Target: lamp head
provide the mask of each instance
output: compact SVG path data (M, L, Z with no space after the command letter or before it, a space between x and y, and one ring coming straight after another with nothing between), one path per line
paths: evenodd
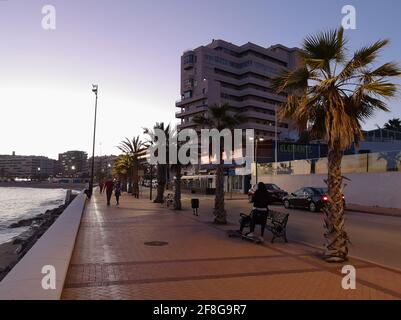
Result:
M93 91L96 95L98 91L98 85L96 84L97 85L93 84L92 85L92 93Z

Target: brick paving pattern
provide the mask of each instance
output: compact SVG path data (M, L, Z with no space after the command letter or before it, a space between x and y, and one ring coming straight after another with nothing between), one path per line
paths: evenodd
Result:
M327 264L320 259L318 250L304 245L293 243L269 243L270 234L265 234L266 242L261 245L227 237L226 230L237 228L236 218L227 226L217 226L211 223L213 216L209 213L194 217L189 210L176 212L160 205L151 203L147 198L136 199L128 195L121 197L120 206L106 206L105 195L96 194L88 204L82 220L62 295L62 299L267 299L401 299L401 273L363 261L352 259L346 263L355 266L357 271L357 290L344 290L341 286L342 277L340 264ZM144 243L156 241L168 243L161 246L149 246ZM183 201L188 208L188 201Z

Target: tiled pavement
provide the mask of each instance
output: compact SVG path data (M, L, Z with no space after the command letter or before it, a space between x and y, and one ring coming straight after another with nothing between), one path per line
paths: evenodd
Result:
M122 197L120 207L106 207L104 197L97 194L88 204L82 220L73 255L62 295L62 299L401 299L401 272L383 268L364 261L351 260L346 263L357 267L357 290L344 290L341 286L341 265L328 264L319 259L317 249L294 243L279 243L258 245L237 239L228 238L225 231L238 227L233 224L222 227L210 223L212 216L203 214L199 217L192 216L188 210L176 212L143 198L138 200L126 195ZM161 246L151 246L144 244L155 241L165 243ZM271 235L266 235L267 241Z

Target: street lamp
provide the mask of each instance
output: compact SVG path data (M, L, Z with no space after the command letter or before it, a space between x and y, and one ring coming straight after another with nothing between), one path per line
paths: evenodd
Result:
M258 142L261 142L265 140L261 137L257 137L254 139L255 138L250 138L251 141L255 140L254 145L255 163L255 175L256 185L258 182L258 154L257 156L258 150Z
M94 122L93 141L92 155L92 159L91 174L89 188L88 197L90 198L93 192L94 174L94 161L95 147L96 127L97 111L98 91L98 87L97 83L95 86L93 83L92 87L92 91L95 95L95 105Z

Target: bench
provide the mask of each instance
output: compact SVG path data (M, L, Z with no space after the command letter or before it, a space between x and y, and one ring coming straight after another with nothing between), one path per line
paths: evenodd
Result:
M271 241L273 243L276 238L283 238L286 243L288 242L286 235L286 228L288 220L289 214L275 211L269 210L266 228L268 230L274 235ZM251 221L250 216L243 213L239 214L241 215L240 224L244 222L244 227L249 227Z
M271 241L273 243L276 238L283 238L286 243L288 242L286 235L286 228L288 220L289 214L275 211L269 211L269 217L267 221L266 228L268 230L273 233L273 237Z

